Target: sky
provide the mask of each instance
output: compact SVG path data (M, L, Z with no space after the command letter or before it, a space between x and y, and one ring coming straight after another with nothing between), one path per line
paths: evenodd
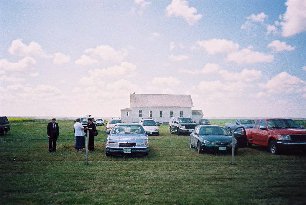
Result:
M120 110L129 107L129 95L134 92L140 94L184 94L191 95L195 109L202 109L206 118L220 117L306 117L306 0L276 0L272 1L260 0L153 0L42 0L2 0L0 6L0 114L10 116L36 116L69 117L90 114L101 117L120 116Z

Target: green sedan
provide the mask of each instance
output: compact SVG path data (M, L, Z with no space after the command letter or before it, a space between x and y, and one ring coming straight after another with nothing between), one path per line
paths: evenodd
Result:
M231 137L233 136L229 133L222 127L215 125L198 125L195 129L190 135L190 148L196 148L198 152L198 153L207 152L217 152L230 153L232 150L232 145L235 144L236 146L237 140ZM235 146L235 153L237 153L238 147Z

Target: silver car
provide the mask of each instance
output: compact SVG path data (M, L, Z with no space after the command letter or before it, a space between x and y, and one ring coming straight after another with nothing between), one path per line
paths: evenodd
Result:
M125 154L142 153L147 156L149 150L148 141L148 137L143 127L139 124L135 124L133 123L129 124L123 123L119 123L114 126L110 132L110 133L107 138L106 147L105 152L106 150L106 156L109 156L113 154Z

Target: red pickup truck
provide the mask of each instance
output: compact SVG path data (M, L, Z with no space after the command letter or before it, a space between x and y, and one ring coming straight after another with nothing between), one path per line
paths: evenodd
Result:
M291 119L260 119L255 122L254 128L246 129L246 133L248 145L257 145L267 147L269 152L273 154L278 154L285 150L294 149L299 149L306 152L306 129L305 129L298 125Z

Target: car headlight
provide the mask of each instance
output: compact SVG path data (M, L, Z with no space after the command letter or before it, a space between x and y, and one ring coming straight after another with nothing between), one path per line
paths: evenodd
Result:
M289 135L280 135L278 139L281 140L291 140L291 136Z
M146 140L142 141L140 141L135 144L138 146L147 146L148 145L148 141Z
M204 139L203 144L207 145L211 144L211 142L207 140L205 140Z

